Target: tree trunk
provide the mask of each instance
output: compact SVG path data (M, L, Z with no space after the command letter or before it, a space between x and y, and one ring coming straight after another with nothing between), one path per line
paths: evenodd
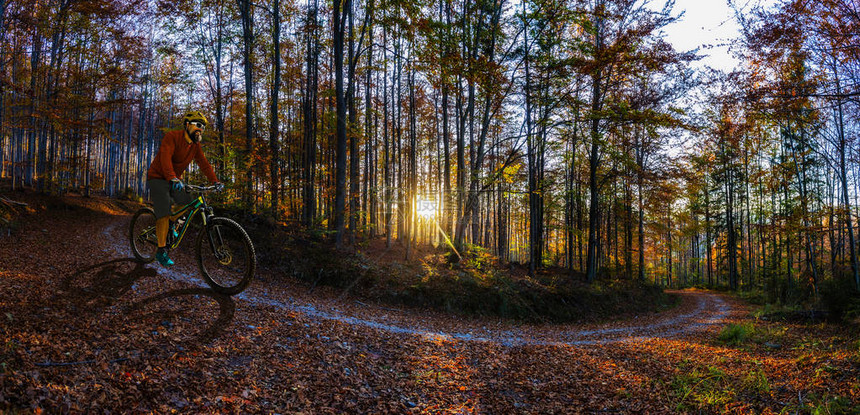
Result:
M317 145L317 110L318 62L319 58L317 28L317 4L315 0L313 5L308 10L307 23L309 27L307 37L307 44L305 92L303 107L303 171L303 223L309 227L313 226L316 214L315 178Z
M602 107L601 85L602 81L602 68L596 64L592 76L591 116L591 148L589 158L589 186L590 196L588 241L586 267L586 279L589 283L594 281L597 275L599 242L598 235L598 228L600 224L599 195L599 186L597 174L600 161L600 121L598 114ZM595 48L594 54L595 61L599 60L603 50L602 18L603 6L602 0L598 0L595 9L595 34L594 38Z
M709 195L710 191L706 188L704 192L705 194L705 217L706 239L706 262L707 267L706 271L708 284L711 288L714 284L712 277L712 251L711 228L710 203ZM706 181L706 187L707 185L707 179Z
M383 206L384 212L383 217L386 235L386 249L392 248L392 236L393 230L392 221L393 205L392 201L391 158L389 128L389 111L388 82L387 71L383 71L387 74L383 76L383 191L384 195L383 200ZM388 60L387 55L388 46L387 41L387 30L383 30L383 61L387 63Z
M853 226L848 190L846 159L847 148L844 130L843 105L842 99L839 99L837 109L837 128L839 143L839 171L842 190L842 198L845 204L845 219L848 236L849 254L851 262L851 268L856 290L860 292L860 269L858 269L858 263ZM841 86L838 74L836 77L837 95L841 95Z
M351 9L351 0L334 0L332 15L333 19L333 29L335 80L336 117L336 157L335 168L336 172L335 185L335 202L334 211L335 217L336 247L341 250L344 245L345 223L344 219L346 204L347 137L346 101L344 91L343 58L345 24Z
M574 254L576 249L577 229L576 219L577 199L575 191L576 185L576 156L578 133L578 120L574 118L573 123L570 152L570 159L567 182L568 184L566 201L567 205L566 212L568 216L567 227L567 244L568 274L573 278L574 272Z
M33 43L31 56L30 75L30 90L32 93L28 107L28 115L29 125L27 155L26 169L24 177L26 183L32 186L34 177L36 172L36 166L37 154L36 150L37 120L36 110L38 104L36 83L39 76L39 66L41 58L42 38L38 31L38 27L33 29Z
M525 77L524 81L525 121L527 152L528 187L529 215L529 275L534 277L536 270L539 266L541 258L539 247L540 229L541 224L538 219L537 202L538 192L537 185L537 149L532 129L531 108L531 80L529 56L530 48L528 42L528 27L524 16L524 36L523 45L525 53L524 62Z
M0 178L6 178L6 164L7 160L5 156L6 144L6 138L7 138L4 127L5 104L5 92L4 83L0 81ZM5 22L6 8L8 4L5 0L0 0L0 39L5 39L6 29ZM6 62L5 57L5 48L0 47L0 62ZM14 179L13 181L13 189L14 187Z
M638 253L638 264L639 268L638 270L640 282L644 283L646 281L645 270L644 251L645 253L644 240L644 216L643 193L643 185L644 180L643 175L645 173L640 170L638 177Z
M673 280L673 268L672 245L672 219L671 221L672 214L671 203L667 207L667 247L668 269L668 284L671 288Z
M417 236L417 224L416 205L418 196L417 187L417 124L415 92L415 68L411 64L408 76L409 96L409 138L410 146L408 158L409 165L407 182L409 191L406 201L406 216L407 220L406 227L408 234L406 240L406 259L411 260L412 252Z
M243 33L244 54L243 58L246 101L245 109L246 125L245 137L246 145L244 159L245 166L246 194L245 200L249 207L253 209L256 199L254 192L253 179L253 152L254 142L253 127L254 123L253 116L253 106L254 96L252 57L254 43L253 24L253 13L251 7L251 0L237 0L240 11Z
M223 44L223 25L221 24L223 16L219 11L217 29L216 27L217 37L214 52L214 57L215 63L214 74L216 86L215 91L215 119L218 138L218 153L219 157L217 163L219 174L223 174L226 167L226 150L224 129L225 127L224 104L222 85L222 75L221 71Z
M346 99L347 100L348 122L347 134L349 149L349 225L347 233L349 246L354 246L358 227L360 189L359 184L359 163L360 159L358 142L360 138L358 134L356 100L356 65L358 58L355 45L354 14L352 1L350 0L347 13L349 38Z
M279 93L281 85L280 67L281 65L280 42L280 0L273 0L272 7L273 64L273 80L270 104L270 131L269 135L270 153L271 204L273 217L277 219L279 216L279 193L280 183L279 172L280 168L279 139Z
M738 287L737 262L737 242L734 218L734 192L735 194L734 178L730 167L728 173L726 194L727 196L725 216L726 214L727 241L727 248L729 272L729 282L731 290L736 291Z
M376 236L376 195L375 148L373 144L376 140L372 133L372 120L373 116L371 96L373 59L373 23L372 18L368 30L371 41L368 43L367 60L367 68L365 76L365 150L364 197L365 201L364 205L368 212L366 219L366 223L368 226L369 237L372 238Z
M625 204L626 208L625 215L625 244L624 248L625 264L625 277L631 280L635 277L633 276L632 263L633 225L632 187L629 179L625 179Z
M451 170L450 153L449 110L448 106L449 94L448 86L449 81L447 68L444 63L449 54L448 42L450 38L451 16L451 9L450 0L444 0L446 24L444 32L440 31L440 43L443 45L441 51L442 55L440 61L441 84L442 102L442 133L443 149L444 153L443 158L444 167L443 180L443 192L442 227L445 232L450 235L452 227L452 211ZM440 2L440 22L442 11L442 2Z

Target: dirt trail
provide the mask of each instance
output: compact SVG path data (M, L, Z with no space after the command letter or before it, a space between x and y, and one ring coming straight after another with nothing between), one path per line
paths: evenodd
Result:
M417 315L409 311L366 306L360 307L340 301L297 296L275 288L257 278L246 291L234 297L255 305L271 306L284 311L300 313L313 319L336 321L345 324L386 331L393 333L437 339L499 343L506 346L539 345L574 346L643 341L661 338L677 338L693 332L699 332L721 324L731 311L730 306L719 296L713 293L697 291L672 291L682 297L681 305L674 310L645 318L619 322L598 327L587 327L575 325L528 325L514 326L502 323L493 328L488 328L486 324L447 324L443 315L428 318L426 314ZM118 255L131 256L126 237L127 221L127 217L110 224L101 232ZM178 266L168 270L153 263L147 267L156 269L159 274L174 280L205 288L206 286L193 266ZM195 261L185 261L191 265Z

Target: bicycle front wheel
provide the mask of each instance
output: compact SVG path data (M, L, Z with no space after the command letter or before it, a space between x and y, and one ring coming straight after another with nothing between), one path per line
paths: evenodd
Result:
M130 225L129 234L130 245L134 256L137 260L143 263L148 263L154 261L157 249L157 240L155 227L156 219L154 211L150 208L141 208L133 217Z
M235 295L246 289L255 274L256 262L255 250L249 236L239 224L228 218L217 217L211 219L204 229L199 234L196 248L199 267L205 281L217 292L228 295Z

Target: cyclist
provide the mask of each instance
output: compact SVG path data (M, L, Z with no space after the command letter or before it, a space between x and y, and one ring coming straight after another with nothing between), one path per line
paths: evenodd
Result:
M192 198L185 190L181 177L193 158L211 183L223 187L218 180L212 167L203 153L201 144L203 131L208 123L205 117L198 111L190 111L183 117L183 129L166 132L157 153L151 164L147 173L147 183L150 190L150 197L153 203L156 219L156 233L158 246L156 258L162 266L170 266L175 263L170 259L167 244L167 236L170 226L170 221L177 219L170 216L172 202L185 205L192 202ZM178 236L174 230L174 237Z

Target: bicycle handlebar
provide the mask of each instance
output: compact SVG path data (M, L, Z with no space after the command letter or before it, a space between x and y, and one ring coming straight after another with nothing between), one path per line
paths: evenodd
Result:
M184 186L187 192L200 192L202 193L217 192L224 188L222 186L220 190L218 185L200 186L188 184Z

